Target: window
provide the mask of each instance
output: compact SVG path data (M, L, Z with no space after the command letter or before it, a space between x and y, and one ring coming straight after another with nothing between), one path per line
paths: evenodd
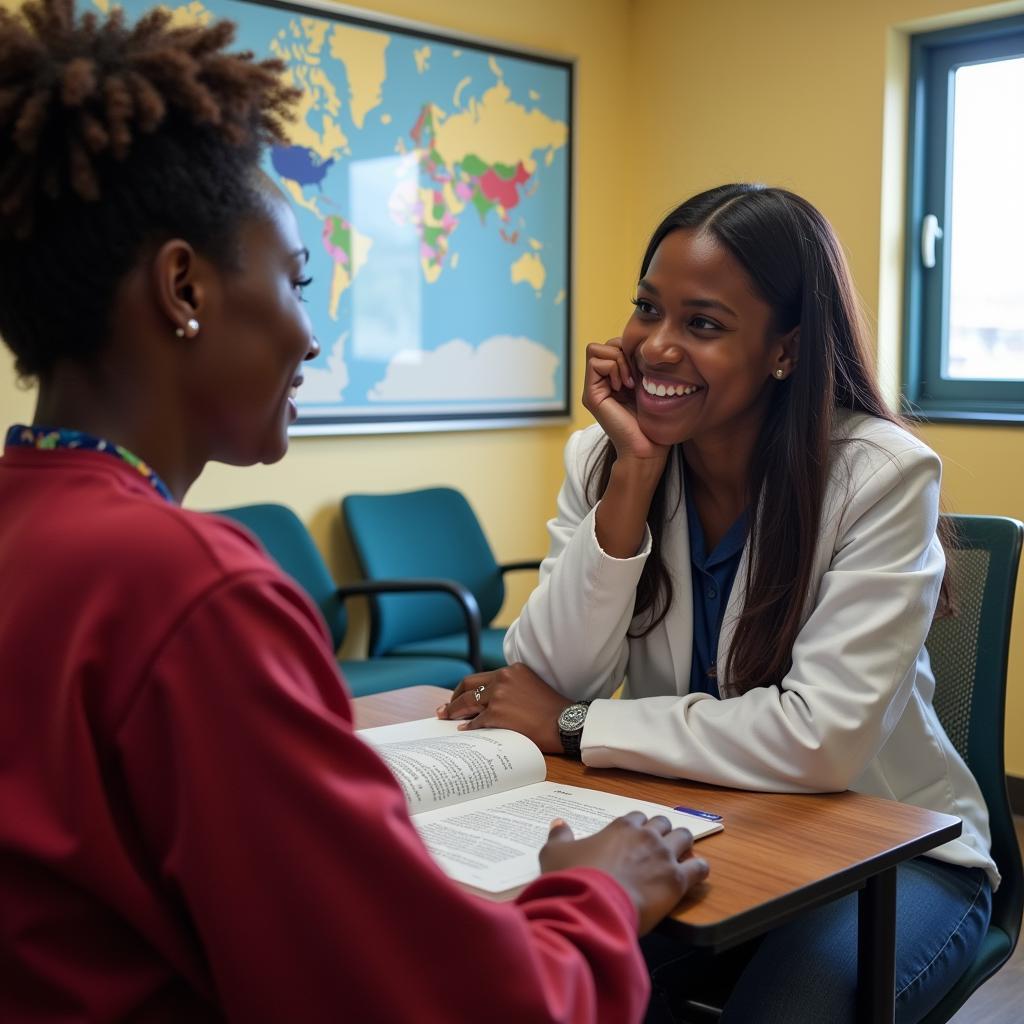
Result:
M1024 16L915 36L911 43L911 87L905 313L904 388L909 410L935 420L1006 420L1024 422Z

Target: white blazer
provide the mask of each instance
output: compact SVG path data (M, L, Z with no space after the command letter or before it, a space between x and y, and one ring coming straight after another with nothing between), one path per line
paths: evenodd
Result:
M852 790L955 815L963 820L963 836L929 853L938 860L985 869L996 887L1000 877L991 856L987 809L976 781L944 732L932 706L934 681L924 643L936 607L946 559L936 536L941 467L939 458L914 436L885 420L844 412L839 422L808 601L792 654L792 667L780 684L737 694L724 671L741 605L748 553L745 548L722 623L718 654L720 701L705 693L689 693L692 640L692 590L686 509L678 463L671 465L666 507L672 509L661 548L673 582L673 601L663 621L645 637L630 639L636 587L651 546L649 530L637 555L619 560L604 553L596 540L594 514L585 492L587 473L606 436L598 424L573 434L565 448L566 476L549 529L552 546L540 569L540 582L506 635L504 651L509 664L520 660L567 697L592 700L582 737L582 757L587 766L620 768L750 790L807 793ZM624 700L608 699L625 679Z

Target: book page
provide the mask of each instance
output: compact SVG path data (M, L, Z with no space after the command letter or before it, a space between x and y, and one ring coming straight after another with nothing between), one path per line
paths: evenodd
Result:
M696 838L721 830L721 823L681 813L644 800L550 782L540 782L511 792L483 797L466 804L425 812L412 820L441 868L455 880L489 892L501 892L528 882L539 876L538 852L547 840L550 823L555 818L564 818L578 839L592 834L617 817L636 809L650 816L661 813L676 827L687 827Z
M424 720L358 731L358 735L372 746L387 764L401 786L412 815L461 803L489 794L500 793L543 780L547 771L543 755L533 742L519 733L502 729L458 731L459 721Z

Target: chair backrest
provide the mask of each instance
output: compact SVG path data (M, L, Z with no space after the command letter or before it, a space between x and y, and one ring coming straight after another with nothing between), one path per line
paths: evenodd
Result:
M1014 943L1019 933L1024 899L1024 873L1006 787L1004 756L1004 719L1008 656L1014 592L1024 533L1024 523L998 516L949 516L955 534L954 549L950 554L958 615L935 620L926 642L936 682L934 707L952 743L970 767L979 784L989 810L994 856L1004 880L993 900L992 923L1006 931Z
M218 510L217 514L233 519L254 533L268 553L308 594L324 616L336 650L340 647L346 631L347 620L343 602L337 597L335 584L318 549L304 524L289 507L267 503Z
M474 511L460 491L449 488L432 488L401 493L345 496L340 505L363 574L369 579L438 577L458 581L472 592L478 602L483 625L488 625L500 610L505 594L500 570ZM466 627L458 606L451 598L441 595L404 595L374 598L369 651L374 655L385 654L397 645L462 632Z

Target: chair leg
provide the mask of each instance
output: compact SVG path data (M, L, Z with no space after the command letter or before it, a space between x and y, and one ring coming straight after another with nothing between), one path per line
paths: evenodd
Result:
M686 999L676 1016L679 1024L708 1024L719 1021L722 1015L722 1008L696 998Z

